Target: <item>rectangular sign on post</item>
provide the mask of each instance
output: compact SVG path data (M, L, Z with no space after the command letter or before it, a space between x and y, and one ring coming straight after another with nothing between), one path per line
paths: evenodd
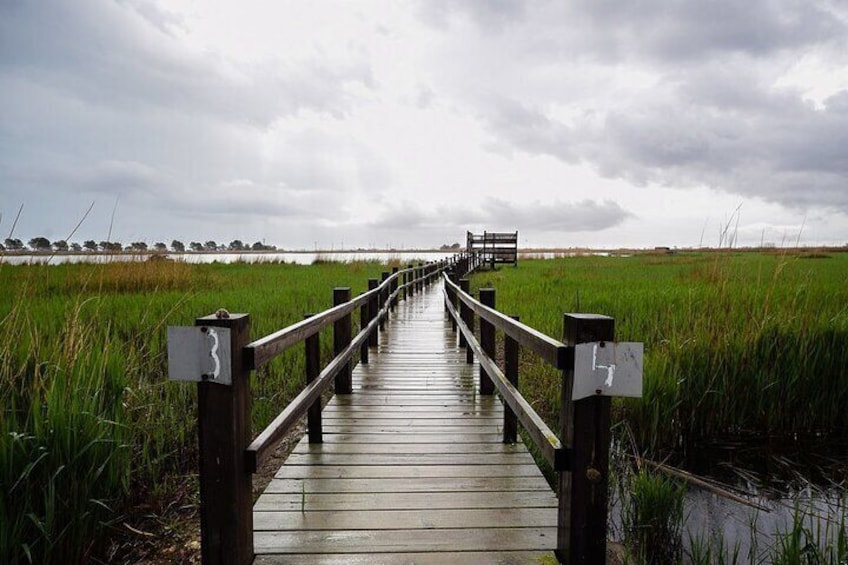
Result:
M572 392L572 401L595 396L642 397L643 343L629 342L590 342L575 345L574 378Z
M168 327L168 369L169 381L211 382L228 385L232 384L230 339L230 329L226 328L205 326L191 326L187 327Z

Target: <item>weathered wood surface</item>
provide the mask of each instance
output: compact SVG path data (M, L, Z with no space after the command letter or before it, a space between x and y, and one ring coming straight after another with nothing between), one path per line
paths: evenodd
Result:
M497 397L480 395L477 386L478 364L468 364L444 315L440 288L430 288L403 301L388 322L388 337L381 335L378 350L372 350L368 365L359 364L353 373L353 394L334 397L323 412L323 444L311 444L304 438L254 505L254 544L259 564L394 564L419 563L500 564L538 563L543 556L551 556L556 544L557 501L523 444L502 444L503 407Z

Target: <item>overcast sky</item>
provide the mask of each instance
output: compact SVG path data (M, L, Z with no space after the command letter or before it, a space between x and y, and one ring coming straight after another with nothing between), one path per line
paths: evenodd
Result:
M520 231L521 246L632 247L718 245L721 228L731 224L742 244L826 244L848 244L848 5L842 0L538 0L320 2L163 0L0 0L0 240L8 236L20 205L24 207L13 236L65 238L93 202L95 207L72 240L112 238L123 242L263 240L287 248L438 245L464 240L465 230Z

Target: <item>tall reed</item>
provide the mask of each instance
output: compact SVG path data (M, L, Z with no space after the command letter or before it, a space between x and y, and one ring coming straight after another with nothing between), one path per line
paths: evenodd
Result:
M129 514L139 504L154 513L168 504L170 478L196 473L196 402L194 388L167 382L166 325L192 325L194 318L223 309L252 313L252 336L259 337L302 319L304 312L318 312L331 306L333 286L351 286L355 294L366 289L368 280L386 268L378 264L331 264L308 266L274 264L252 265L192 265L167 261L137 262L99 265L17 266L1 265L0 283L0 485L0 563L84 562L101 552L105 527ZM297 349L252 376L254 397L253 426L257 434L303 386L303 355ZM325 361L331 354L329 334L321 342Z

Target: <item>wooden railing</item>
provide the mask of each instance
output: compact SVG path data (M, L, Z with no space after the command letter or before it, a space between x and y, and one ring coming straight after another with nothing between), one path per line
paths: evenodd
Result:
M210 382L198 382L198 422L200 454L201 550L203 564L249 564L253 559L252 476L276 445L302 417L307 416L309 442L322 442L321 409L321 394L333 384L338 395L352 393L351 376L357 351L361 362L368 363L369 348L378 345L378 331L383 330L385 320L401 298L412 296L437 280L441 272L448 270L463 277L476 263L476 258L464 253L443 261L414 265L384 273L381 280L369 279L367 291L352 299L349 288L336 288L333 293L334 307L264 337L250 341L250 314L219 314L195 319L196 326L229 328L232 384L228 386ZM250 389L250 373L299 343L305 343L306 386L263 431L253 438L250 423L251 396ZM333 325L333 359L321 370L319 355L319 332ZM360 331L352 337L352 315L358 308L360 313Z
M574 378L574 346L578 343L614 340L614 318L589 314L564 314L563 341L556 340L496 310L494 289L480 288L478 302L469 292L469 280L444 273L445 308L454 329L459 331L460 346L467 348L467 362L471 363L476 356L480 367L480 394L493 394L496 387L504 403L503 442L514 443L519 422L541 455L557 474L559 507L556 556L561 563L606 563L607 510L610 432L610 398L599 396L576 401L571 401ZM519 392L519 357L521 348L530 350L562 373L560 422L562 426L559 437L552 431ZM496 364L496 330L504 334L504 370ZM479 318L480 340L475 337L475 318Z

